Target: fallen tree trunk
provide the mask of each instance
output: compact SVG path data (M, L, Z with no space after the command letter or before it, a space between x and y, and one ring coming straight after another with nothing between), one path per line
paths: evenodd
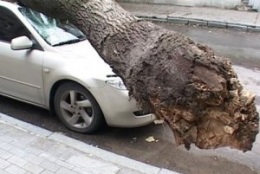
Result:
M245 151L250 150L258 132L259 117L255 105L255 96L244 90L239 81L236 74L233 69L229 60L216 56L212 50L207 46L196 43L188 38L178 33L164 29L149 22L141 20L128 13L112 0L19 0L20 3L42 12L48 15L64 19L68 19L83 31L101 56L123 80L130 92L130 96L136 99L141 106L146 109L150 109L157 117L165 120L173 131L176 141L178 145L184 144L187 149L193 143L200 148L205 149L221 147L227 146Z

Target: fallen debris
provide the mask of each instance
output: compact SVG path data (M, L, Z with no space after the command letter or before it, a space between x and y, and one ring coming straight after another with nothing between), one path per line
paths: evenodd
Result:
M164 122L164 120L154 120L154 124L159 125L159 124L163 124Z
M159 140L154 138L155 137L151 136L147 138L144 140L150 143L153 142L157 142L155 143L159 142Z
M144 140L148 142L150 142L148 143L155 142L156 141L154 137L152 136L149 137Z

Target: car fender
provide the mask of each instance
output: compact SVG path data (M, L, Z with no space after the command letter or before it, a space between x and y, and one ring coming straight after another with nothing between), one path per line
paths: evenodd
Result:
M57 87L57 84L63 83L67 81L72 81L77 83L83 86L90 91L91 88L101 88L105 86L106 76L104 75L99 75L95 73L95 72L91 70L87 72L83 69L88 67L80 67L76 66L76 68L73 64L67 65L69 64L65 65L60 65L59 68L54 69L54 68L50 69L45 67L43 68L44 74L43 72L44 88L45 96L48 97L45 101L46 101L46 105L49 107L50 96L54 87Z

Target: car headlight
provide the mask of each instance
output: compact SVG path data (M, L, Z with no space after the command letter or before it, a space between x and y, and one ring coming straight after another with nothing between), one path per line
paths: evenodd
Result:
M127 90L127 89L122 80L120 79L115 79L111 80L107 80L106 83L111 86L118 89L123 90Z

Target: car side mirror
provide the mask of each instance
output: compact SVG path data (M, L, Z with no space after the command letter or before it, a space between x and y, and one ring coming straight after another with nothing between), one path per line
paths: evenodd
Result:
M18 50L31 49L33 45L33 42L26 36L20 36L22 37L18 37L11 40L11 49L16 50Z

